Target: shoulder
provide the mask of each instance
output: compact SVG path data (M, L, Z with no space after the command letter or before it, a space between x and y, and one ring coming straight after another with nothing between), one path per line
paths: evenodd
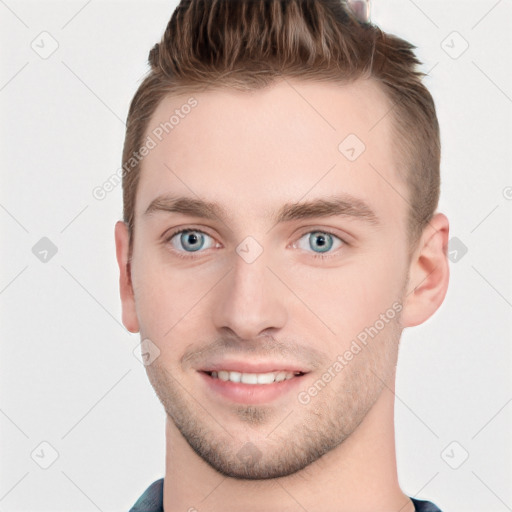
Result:
M161 479L154 481L144 492L138 499L129 512L163 512L163 484L164 480L162 477Z
M436 505L429 501L427 501L415 499L411 497L412 498L410 498L413 503L415 507L415 511L418 512L442 512Z

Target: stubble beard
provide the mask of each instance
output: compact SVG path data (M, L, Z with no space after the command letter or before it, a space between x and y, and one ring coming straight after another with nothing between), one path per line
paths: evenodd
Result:
M387 382L394 378L401 328L397 316L387 328L366 345L333 380L329 383L306 405L300 403L294 393L290 394L290 403L286 411L268 404L258 405L235 404L220 411L204 399L198 401L194 398L200 395L197 389L186 389L169 370L161 366L158 359L146 368L148 377L169 419L195 453L221 475L235 479L252 480L272 479L291 475L305 468L341 444L356 430L379 397Z

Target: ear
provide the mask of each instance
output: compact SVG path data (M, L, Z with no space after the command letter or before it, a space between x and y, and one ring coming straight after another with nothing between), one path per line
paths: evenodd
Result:
M135 306L135 302L131 278L131 272L130 263L128 259L129 243L129 234L127 224L119 220L115 226L115 233L116 255L120 273L120 277L119 282L122 307L122 320L124 325L128 330L133 333L139 332L139 325Z
M403 327L411 327L425 322L439 307L443 301L447 291L449 279L449 265L447 255L447 251L449 232L449 223L447 217L441 213L436 213L425 229L419 241L417 248L412 256L409 268L409 278L404 299L404 305L401 319Z

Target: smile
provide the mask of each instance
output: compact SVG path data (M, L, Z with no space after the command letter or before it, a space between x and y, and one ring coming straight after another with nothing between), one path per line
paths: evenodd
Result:
M268 371L263 373L245 372L230 370L211 369L198 372L205 386L205 391L216 399L244 404L268 404L278 400L291 400L290 395L293 391L298 392L308 372L293 370Z
M303 375L303 372L283 372L285 371L262 373L249 373L233 371L221 370L219 371L206 372L214 379L219 379L226 382L228 381L236 383L241 383L250 385L261 384L271 384L275 382L280 382L285 380L289 380L297 376Z

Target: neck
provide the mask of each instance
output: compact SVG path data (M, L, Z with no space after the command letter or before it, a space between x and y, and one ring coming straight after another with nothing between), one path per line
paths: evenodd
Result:
M247 512L289 511L304 510L311 512L382 512L392 510L404 512L414 512L414 505L399 487L396 464L394 429L394 389L385 388L361 424L342 444L302 470L292 475L270 480L239 480L226 477L217 472L207 464L193 451L168 417L166 425L166 471L164 481L164 512L190 511L231 512L243 510Z

